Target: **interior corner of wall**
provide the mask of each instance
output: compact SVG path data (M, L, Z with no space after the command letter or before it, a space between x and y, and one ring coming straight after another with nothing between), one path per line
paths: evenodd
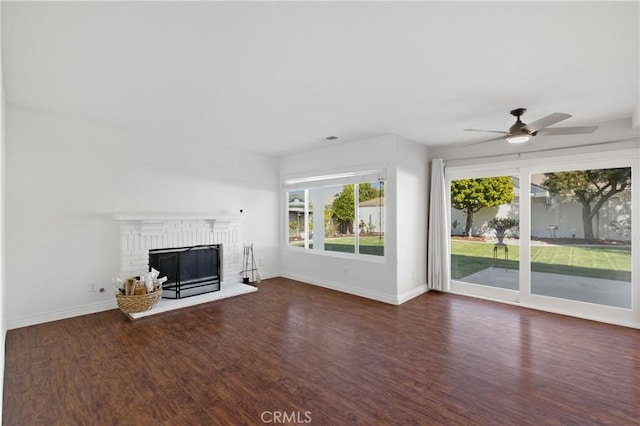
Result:
M398 294L397 299L397 306L404 303L429 291L429 289L426 284L422 284Z

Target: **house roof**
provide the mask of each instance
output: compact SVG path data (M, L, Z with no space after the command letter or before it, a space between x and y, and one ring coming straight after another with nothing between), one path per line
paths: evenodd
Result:
M487 134L463 131L468 128L506 130L515 121L508 111L520 107L529 108L523 119L526 123L558 111L574 115L561 126L590 125L629 117L638 110L640 62L639 2L208 2L1 2L3 79L7 104L91 119L108 125L173 136L179 146L213 144L272 155L280 155L392 133L426 145L450 145L486 140ZM589 137L581 134L570 140ZM335 135L339 140L324 140Z

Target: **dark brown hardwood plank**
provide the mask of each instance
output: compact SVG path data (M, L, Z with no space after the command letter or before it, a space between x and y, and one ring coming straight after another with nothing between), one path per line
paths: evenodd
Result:
M430 292L399 306L393 306L277 277L260 283L259 292L132 321L116 310L8 331L6 341L3 425L96 424L224 424L262 424L277 417L291 422L311 420L311 424L532 424L637 424L640 417L640 331L460 296Z

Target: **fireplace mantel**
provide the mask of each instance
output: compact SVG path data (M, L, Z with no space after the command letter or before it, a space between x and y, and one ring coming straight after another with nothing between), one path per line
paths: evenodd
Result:
M228 213L145 213L134 212L130 213L116 213L113 218L119 222L127 222L135 225L139 225L141 229L151 226L152 227L168 221L190 221L199 220L208 222L214 231L218 231L227 230L232 224L237 223L244 217L241 215L236 215Z
M117 221L126 221L153 222L169 220L208 220L231 221L238 221L244 216L230 213L149 213L128 212L124 213L116 213L113 218Z

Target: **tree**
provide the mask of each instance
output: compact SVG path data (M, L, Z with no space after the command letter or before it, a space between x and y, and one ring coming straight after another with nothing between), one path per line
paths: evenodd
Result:
M333 219L337 222L340 232L344 234L353 233L353 224L355 216L354 184L348 184L343 186L342 190L333 201L331 210ZM375 198L379 196L379 190L375 188L369 183L361 183L359 186L359 202L366 201Z
M451 182L451 203L454 208L460 210L466 214L465 233L469 236L473 223L473 215L479 211L482 207L491 207L513 202L514 196L514 185L510 176L501 176L497 177L455 180Z
M360 183L359 186L359 202L363 202L377 197L380 195L380 191L374 187L371 183Z
M593 219L607 200L631 186L631 168L614 168L551 173L545 173L546 178L543 184L551 194L569 200L574 199L582 204L582 217L584 238L591 241L595 240L593 228Z

